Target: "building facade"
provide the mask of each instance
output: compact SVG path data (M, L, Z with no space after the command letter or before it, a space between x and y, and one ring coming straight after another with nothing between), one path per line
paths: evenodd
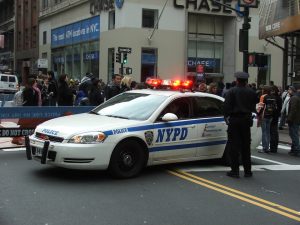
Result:
M16 41L15 51L16 71L22 75L22 80L24 84L29 76L33 75L38 73L37 63L39 42L38 41L38 23L39 1L37 0L15 0L16 8L16 22L15 43Z
M15 70L14 63L14 47L15 25L15 18L14 1L6 0L2 0L4 1L0 1L0 71L4 72L9 71L13 72Z
M104 0L82 1L74 0L67 1L61 0L40 0L39 31L39 58L47 59L49 69L54 70L57 74L66 73L75 78L80 79L87 71L96 74L106 82L111 80L112 75L119 72L120 64L115 62L115 57L119 47L131 47L131 54L127 54L128 60L125 66L132 68L132 77L137 81L143 81L150 76L155 76L163 78L183 78L196 74L200 64L209 81L224 79L224 82L230 82L234 79L233 73L238 70L242 70L243 60L243 54L239 52L239 30L242 26L243 20L234 11L206 0L189 1L183 0L171 0L167 1L155 0L148 1L144 0ZM262 67L249 67L250 82L254 82L268 84L271 79L280 86L282 77L282 54L281 50L258 39L258 9L250 9L250 15L252 19L249 35L249 51L263 53L268 55L268 63ZM227 0L222 2L234 8L238 1L232 0ZM282 44L282 40L278 40L278 44Z

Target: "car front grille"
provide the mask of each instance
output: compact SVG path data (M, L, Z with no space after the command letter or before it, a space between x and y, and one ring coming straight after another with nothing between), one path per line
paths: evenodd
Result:
M60 137L57 137L44 134L37 132L36 131L35 137L42 140L48 140L52 142L56 142L60 143L63 142L64 138Z

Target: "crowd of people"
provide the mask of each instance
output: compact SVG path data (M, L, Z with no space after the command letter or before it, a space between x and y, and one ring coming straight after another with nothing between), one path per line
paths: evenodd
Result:
M26 85L17 92L14 97L14 104L17 106L89 106L96 106L122 92L142 87L142 84L139 84L133 80L130 76L122 76L118 74L113 75L111 82L106 85L103 81L91 73L87 73L81 80L81 81L70 79L67 74L60 75L56 81L53 71L48 71L47 74L28 78Z

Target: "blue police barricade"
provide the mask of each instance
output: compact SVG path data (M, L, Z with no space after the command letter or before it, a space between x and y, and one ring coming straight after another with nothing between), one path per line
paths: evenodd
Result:
M41 107L30 106L26 107L0 107L0 137L17 137L31 135L34 131L35 127L39 124L47 120L58 117L69 115L89 112L91 110L96 107L90 106L82 106L78 107L68 106L59 106L61 107L49 106L50 107L45 106Z

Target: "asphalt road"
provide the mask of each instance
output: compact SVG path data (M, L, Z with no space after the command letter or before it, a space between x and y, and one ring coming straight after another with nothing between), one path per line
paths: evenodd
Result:
M62 169L42 165L34 161L26 161L25 151L0 151L0 225L141 225L145 224L166 225L251 225L255 224L264 225L291 225L300 224L300 157L292 157L287 154L287 148L283 147L277 155L254 153L253 162L254 177L236 179L225 176L225 172L228 168L221 165L216 161L197 162L147 168L139 177L127 180L114 180L104 171L78 171Z

